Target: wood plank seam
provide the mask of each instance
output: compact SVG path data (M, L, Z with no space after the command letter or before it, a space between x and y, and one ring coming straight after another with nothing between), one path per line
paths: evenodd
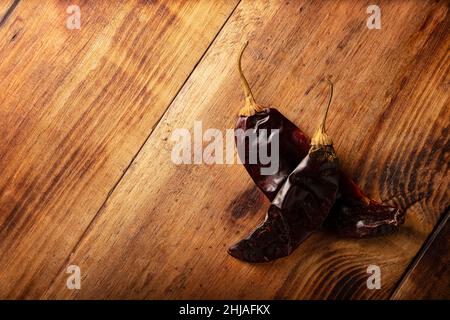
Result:
M435 227L433 231L429 236L427 240L417 253L415 257L412 260L412 261L406 269L404 273L400 278L398 282L394 287L389 297L389 301L396 295L397 291L401 288L405 281L424 256L433 243L436 238L442 230L450 216L450 207L447 207L441 215L441 219L440 220Z
M13 13L20 1L21 0L14 0L14 1L11 5L7 10L3 16L0 20L0 27L2 27L6 22L11 15Z
M73 248L62 264L60 268L51 281L48 287L48 289L52 287L58 276L64 269L71 256L73 252L75 252L86 235L87 235L95 221L96 221L100 213L105 206L108 200L124 177L145 145L168 111L175 100L178 96L180 92L184 87L187 82L214 42L222 30L241 2L241 0L239 0L222 25L217 32L203 53L193 67L191 71L168 104L166 108L154 125L145 139L137 151L133 156L128 164L120 176L109 191L101 205L78 240ZM44 295L47 293L45 291Z

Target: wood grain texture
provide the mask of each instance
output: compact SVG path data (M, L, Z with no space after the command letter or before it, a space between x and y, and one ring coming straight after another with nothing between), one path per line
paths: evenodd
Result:
M446 1L379 1L383 12L382 30L367 30L366 23L368 2L340 1L243 1L239 5L150 137L143 148L66 263L80 265L82 272L82 290L66 290L66 273L61 271L43 298L284 298L299 299L388 298L449 202L448 169L449 143L448 139L449 27L448 7ZM392 201L407 211L407 222L397 234L365 240L342 239L325 232L316 233L289 257L268 264L250 265L235 260L226 254L227 247L246 234L264 217L269 204L257 191L241 165L176 165L171 162L171 133L178 127L192 130L195 120L202 120L204 128L233 129L237 113L243 101L235 64L235 58L244 39L251 41L243 60L243 66L259 102L265 106L274 105L310 136L315 128L326 96L326 87L319 80L331 74L335 83L335 97L329 116L328 132L333 138L344 169L352 174L372 197ZM373 264L380 266L382 274L382 289L367 290L367 267Z
M79 1L81 12L81 30L70 30L66 28L68 1L21 1L0 28L0 268L0 298L38 298L47 289L76 244L133 158L236 5L236 1L179 1L168 3L161 1Z
M3 26L14 11L19 3L21 1L19 0L13 0L5 1L7 0L0 2L0 27Z
M450 213L448 212L439 224L437 230L433 232L432 236L421 251L403 280L391 298L396 299L450 299L450 219L449 221Z

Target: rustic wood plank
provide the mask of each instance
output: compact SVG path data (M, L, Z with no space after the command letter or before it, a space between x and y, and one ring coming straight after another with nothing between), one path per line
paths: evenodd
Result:
M448 79L448 9L444 1L381 1L383 30L367 30L366 25L366 2L342 1L292 1L254 2L246 1L240 4L165 115L67 263L79 265L82 273L82 289L71 291L65 287L67 275L62 271L44 297L79 298L388 298L408 265L425 240L448 203ZM243 99L234 62L243 39L251 41L242 63L259 102L264 105L274 105L310 135L315 129L327 89L319 80L331 73L335 83L335 98L330 112L328 130L333 137L344 168L353 175L372 196L390 200L407 210L407 222L396 235L362 240L341 239L325 232L315 234L289 257L268 264L252 265L237 261L227 255L226 248L247 233L264 217L269 204L256 190L242 165L176 165L171 162L171 132L178 127L192 130L195 120L202 120L204 128L232 128ZM373 264L380 266L382 274L382 289L367 290L367 267Z
M5 1L7 0L0 2L0 27L1 27L5 24L8 19L12 14L16 8L20 1L21 0L11 0Z
M131 1L99 1L81 2L81 30L67 30L66 25L68 3L64 1L21 1L0 30L0 227L0 294L2 298L37 298L47 289L81 236L160 118L236 5L237 1L171 1Z
M450 299L450 272L449 268L450 264L450 223L449 219L450 213L447 213L438 227L433 233L430 240L426 244L419 254L408 273L392 296L393 299Z

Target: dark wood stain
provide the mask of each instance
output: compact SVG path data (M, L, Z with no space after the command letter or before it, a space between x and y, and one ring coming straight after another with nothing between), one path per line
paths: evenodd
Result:
M246 216L251 216L259 212L263 204L264 199L262 194L256 186L255 186L248 189L241 194L232 201L227 209L228 212L231 212L231 216L232 220L237 220L242 218Z

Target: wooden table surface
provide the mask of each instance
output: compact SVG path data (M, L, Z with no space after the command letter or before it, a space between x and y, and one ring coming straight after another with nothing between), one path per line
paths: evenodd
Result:
M71 299L111 298L258 299L393 299L450 298L449 145L449 1L376 1L381 9L381 30L366 28L368 1L206 1L78 1L81 11L81 30L69 30L66 26L68 1L2 0L0 8L0 298L54 298ZM194 122L202 120L203 128L232 129L243 98L234 61L244 40L251 41L243 59L243 68L258 100L264 106L275 106L310 136L315 128L327 91L320 79L330 75L335 83L335 96L328 120L328 132L332 136L343 167L371 197L402 207L408 216L398 234L362 240L341 238L324 230L313 235L290 256L268 264L247 264L231 258L225 250L263 219L269 203L255 187L242 165L176 165L171 161L172 131L180 127L193 131ZM66 285L69 264L81 268L81 290L69 290ZM368 265L379 265L381 272L381 289L367 289Z

